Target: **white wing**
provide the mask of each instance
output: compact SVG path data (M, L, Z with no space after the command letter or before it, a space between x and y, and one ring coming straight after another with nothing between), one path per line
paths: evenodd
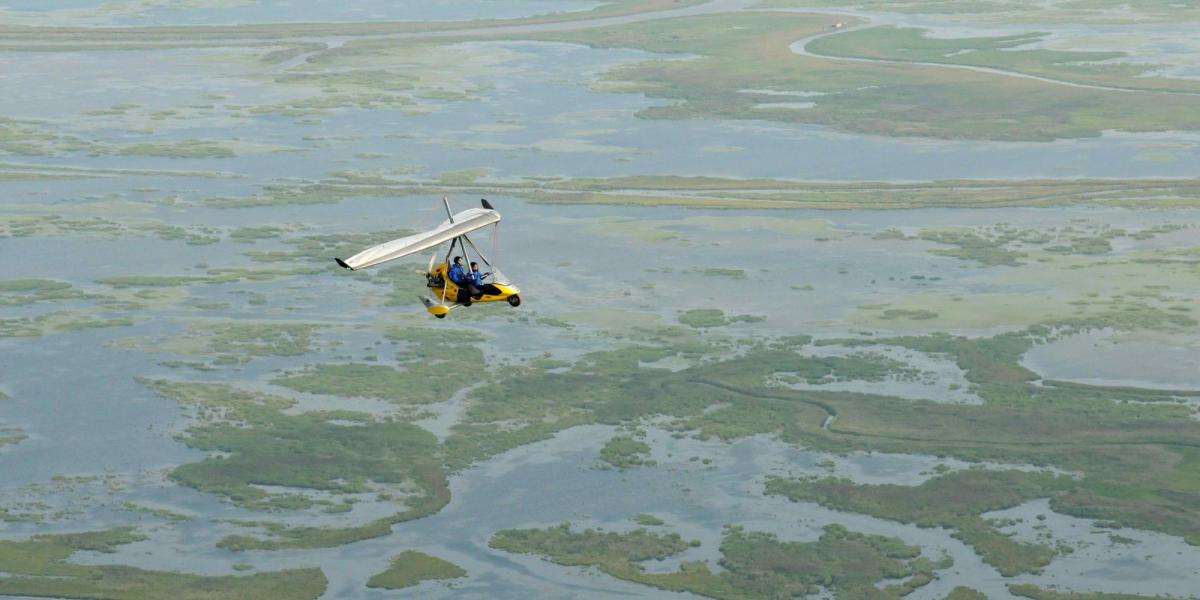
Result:
M339 265L354 270L365 268L418 253L500 221L502 217L497 211L483 208L472 208L454 214L453 221L447 220L433 230L394 240L369 248L345 260L336 259Z

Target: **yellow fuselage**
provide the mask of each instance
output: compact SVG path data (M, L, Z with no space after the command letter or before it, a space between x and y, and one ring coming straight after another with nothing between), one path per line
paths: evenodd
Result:
M460 303L460 287L450 280L447 274L449 264L443 263L436 267L429 273L430 279L429 287L434 296L443 304L449 304ZM508 301L510 297L516 296L521 292L518 288L510 284L502 284L493 283L484 287L490 291L499 291L499 293L483 294L479 299L471 298L469 302L487 302ZM429 312L434 312L432 307Z

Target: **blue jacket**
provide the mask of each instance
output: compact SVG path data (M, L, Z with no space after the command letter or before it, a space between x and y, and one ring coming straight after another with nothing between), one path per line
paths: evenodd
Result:
M477 287L483 286L483 281L486 276L485 274L477 271L473 271L469 273L472 283Z
M449 266L448 275L449 279L454 283L458 285L462 285L466 282L464 270L461 265L453 264Z

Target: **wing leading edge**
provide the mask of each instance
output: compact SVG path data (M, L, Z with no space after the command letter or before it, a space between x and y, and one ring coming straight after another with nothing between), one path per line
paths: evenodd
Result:
M452 220L445 221L432 230L383 243L364 250L347 259L334 258L336 262L342 267L354 270L365 268L408 256L437 246L460 236L465 235L492 224L498 223L501 219L500 213L490 208L471 208L455 214Z

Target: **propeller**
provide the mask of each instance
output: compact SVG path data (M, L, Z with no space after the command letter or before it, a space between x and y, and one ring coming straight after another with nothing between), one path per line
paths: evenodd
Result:
M435 252L431 255L426 272L429 273L433 272L433 267L437 257L437 253Z

